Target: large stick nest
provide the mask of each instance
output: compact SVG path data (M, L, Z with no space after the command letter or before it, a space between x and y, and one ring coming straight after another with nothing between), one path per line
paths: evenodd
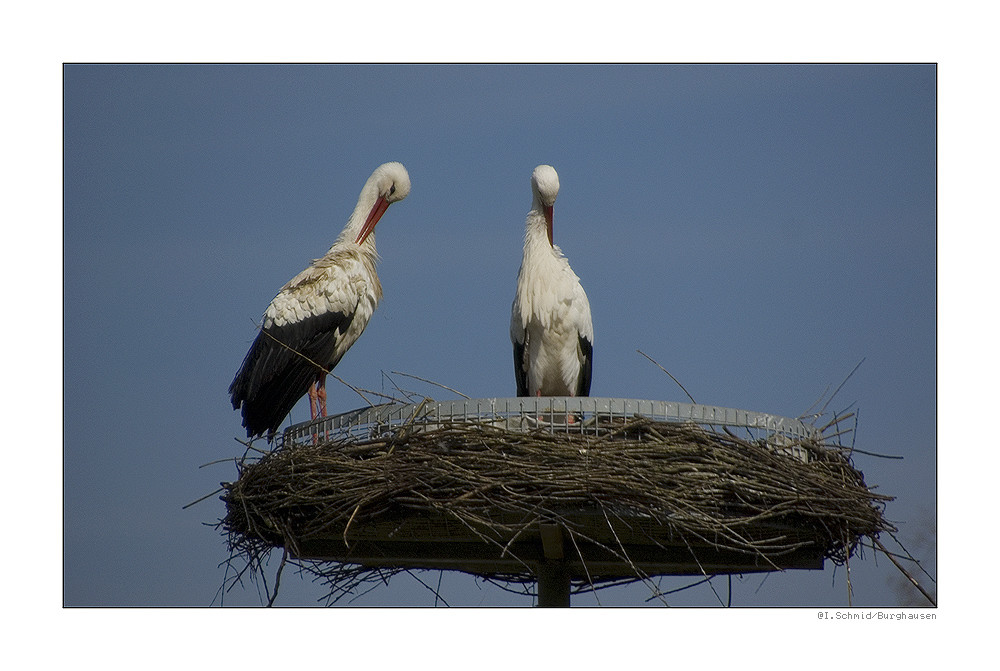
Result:
M598 511L603 520L639 520L657 526L672 545L683 544L697 556L699 548L753 555L766 569L778 567L782 556L809 547L821 558L846 562L863 538L894 530L883 517L884 505L893 498L870 491L846 448L809 440L739 438L726 429L717 432L698 425L654 421L639 417L589 435L512 431L487 424L455 423L424 429L405 427L382 439L284 446L253 461L240 462L238 481L224 484L227 515L221 523L233 553L254 559L278 546L296 556L313 538L339 539L346 558L352 532L384 521L420 517L446 519L486 543L510 551L512 541L541 521L562 526L577 549L594 534L575 517L576 511ZM325 577L358 585L358 570L343 572L350 558L327 563L333 568ZM630 560L621 546L609 549L628 567ZM522 576L505 573L505 580L531 579L527 563Z

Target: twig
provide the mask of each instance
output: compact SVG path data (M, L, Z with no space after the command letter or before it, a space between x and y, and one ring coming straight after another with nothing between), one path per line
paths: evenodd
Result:
M909 581L928 601L932 605L936 607L937 605L935 601L927 591L897 562L893 556L877 538L872 535L871 540L890 560L896 567Z
M269 451L258 448L253 446L251 441L246 441L234 436L234 440L235 440L246 447L249 452L251 450L259 453L263 455L269 454Z
M287 548L284 547L281 561L275 577L275 581L274 590L267 603L267 607L272 607L277 596L280 583L280 577L285 566L288 554Z
M345 546L349 548L350 544L347 537L348 531L355 517L361 506L360 502L354 509L344 528L343 537Z
M404 397L406 402L412 402L413 396L418 395L414 392L407 391L401 388L391 376L385 373L385 371L381 371L383 379L388 379L391 385Z
M435 595L435 607L438 600L442 601L446 607L450 607L446 600L440 595L440 581L437 589L432 588L422 580L410 569L405 569L404 571L424 587L430 591Z
M915 563L920 569L923 574L927 576L930 581L936 584L936 580L924 569L922 565L903 545L896 535L890 531L886 531L890 536L905 553L907 558Z
M635 350L662 370L665 373L675 382L688 397L692 403L697 403L686 389L673 375L657 362L640 350Z
M329 371L328 374L339 382L353 391L361 397L370 407L374 407L375 405L362 391L362 390L350 384L337 375ZM372 394L377 394L377 392L372 392L369 390L364 390ZM388 399L392 397L384 397Z
M434 385L441 388L452 392L466 399L470 399L470 397L458 391L447 386L421 377L414 375L397 371L391 371L391 374L397 375L401 375L415 379L419 381Z
M834 399L841 389L853 375L864 362L866 360L866 356L858 363L841 383L827 401L819 413L821 417L825 412L830 402Z
M868 451L864 451L856 448L851 448L850 451L854 453L861 454L878 458L898 460L902 460L906 457L899 455L887 455Z
M276 337L264 328L262 323L258 324L255 322L259 331L281 346L303 359L323 373L329 374L330 370L314 361L309 357L305 355Z
M846 558L845 562L846 580L846 587L848 603L848 607L852 607L852 596L853 594L851 578L850 559L850 555L851 555L849 547L847 547L845 542L845 551L844 551Z
M808 416L811 411L822 401L826 394L829 390L829 386L828 384L818 399L805 411L799 415L797 419L802 419ZM817 413L816 417L822 416L822 413Z
M221 487L210 493L192 502L183 506L182 511L219 493L225 491L225 487Z
M595 598L597 601L599 606L601 605L600 600L596 594L596 590L594 587L594 583L585 559L576 541L575 536L572 530L565 527L564 528L571 541L583 567L586 575L587 583L595 593Z

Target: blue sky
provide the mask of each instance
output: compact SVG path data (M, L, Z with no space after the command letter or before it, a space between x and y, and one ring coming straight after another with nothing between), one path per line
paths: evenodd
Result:
M76 606L207 606L224 580L225 540L210 526L225 513L217 498L181 509L236 476L232 464L200 465L240 455L242 430L225 392L254 335L254 323L281 284L326 250L343 226L369 173L383 161L401 161L412 176L411 196L391 208L377 229L385 300L336 373L358 387L389 391L393 382L443 400L448 392L390 374L396 370L431 379L477 398L515 394L507 328L534 165L549 162L560 174L554 234L590 296L595 332L593 395L683 401L683 391L635 350L657 359L702 403L797 416L865 359L830 407L856 406L860 414L856 447L904 459L856 458L869 484L897 498L886 512L934 575L936 552L919 541L936 522L936 68L931 65L302 66L69 66L64 73L64 602ZM845 570L828 564L826 570L733 578L734 605L846 606ZM850 566L854 605L897 606L896 569L868 552ZM445 574L441 593L451 605L527 605L531 602L458 574ZM434 595L404 574L353 604L433 606ZM324 594L308 581L285 575L278 605L312 605ZM643 605L650 591L641 585L598 593L602 605ZM701 586L674 596L674 605L718 606L713 590ZM353 391L330 383L330 412L362 405ZM259 605L253 586L226 593L225 605ZM675 577L662 582L666 590L692 581ZM307 405L299 403L291 419L307 419Z

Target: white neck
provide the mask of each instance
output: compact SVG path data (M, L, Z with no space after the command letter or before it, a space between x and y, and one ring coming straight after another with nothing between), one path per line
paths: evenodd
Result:
M347 223L334 244L351 243L355 241L378 198L378 188L374 174L366 183L361 192L354 210ZM370 247L374 252L375 246L375 231L368 235L362 246L364 248Z

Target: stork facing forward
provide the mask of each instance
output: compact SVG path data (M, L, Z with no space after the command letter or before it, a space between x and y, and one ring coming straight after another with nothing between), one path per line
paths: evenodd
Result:
M579 281L559 247L553 243L553 207L559 191L558 175L552 166L540 165L533 172L531 179L533 198L532 207L527 216L523 255L517 281L517 288L512 307L510 334L513 347L515 376L518 396L589 396L592 372L593 330L589 301Z
M326 415L326 377L363 332L382 295L382 288L376 272L377 255L373 230L390 204L402 200L410 192L410 181L405 167L394 161L378 166L364 185L355 208L345 227L327 253L293 278L280 290L265 311L261 328L229 388L233 409L242 409L242 422L249 438L267 433L270 441L280 424L303 394L309 393L312 419Z

